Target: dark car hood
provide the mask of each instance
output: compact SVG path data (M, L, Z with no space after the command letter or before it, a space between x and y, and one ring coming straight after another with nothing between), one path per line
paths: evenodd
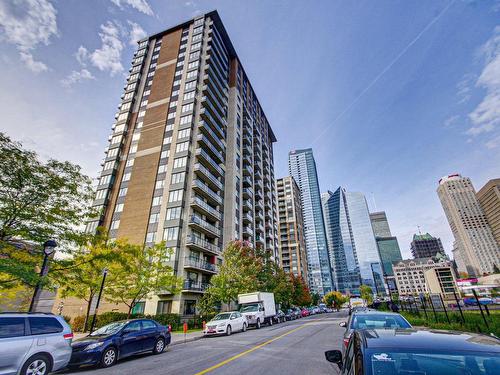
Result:
M101 342L106 340L112 336L106 335L101 335L99 336L86 336L72 341L72 347L76 348L79 347L86 346L93 343L97 342Z

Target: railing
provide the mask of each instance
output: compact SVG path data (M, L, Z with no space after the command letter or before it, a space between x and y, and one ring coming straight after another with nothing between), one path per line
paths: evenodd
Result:
M215 254L220 255L221 251L220 247L196 236L194 235L188 235L186 245L194 245L198 247L206 250L210 252Z
M219 136L222 138L226 137L225 136L223 128L219 125L219 123L223 125L224 127L227 123L222 121L217 122L213 117L210 112L205 108L201 108L200 114L203 116L208 120L208 124L214 129L219 132Z
M193 187L197 187L205 193L211 198L218 203L221 204L223 200L221 196L220 196L212 190L200 180L199 179L195 179L194 181L193 179Z
M212 272L217 272L217 267L215 264L209 263L205 261L201 258L190 257L186 257L185 259L184 266L186 267L190 267L204 270Z
M204 220L194 215L192 215L189 222L193 224L195 224L204 229L217 236L220 236L220 229Z
M205 145L217 158L220 163L224 163L224 158L222 153L212 144L208 137L203 134L198 134L197 136L197 140Z
M221 220L221 214L219 211L212 207L201 199L197 197L195 197L191 199L191 203L199 206L218 220Z
M201 164L199 163L195 163L194 168L195 171L201 171L213 184L219 188L219 190L222 190L223 188L222 182L217 179L208 169Z
M225 149L225 145L221 140L220 138L211 128L205 121L201 120L199 123L200 128L208 134L217 145L219 145L220 149L224 151Z
M183 290L196 291L203 292L207 289L210 284L208 283L204 283L190 280L186 280L184 281Z
M224 171L214 159L208 155L208 153L201 148L197 148L196 151L196 156L200 156L204 158L221 176L224 176Z

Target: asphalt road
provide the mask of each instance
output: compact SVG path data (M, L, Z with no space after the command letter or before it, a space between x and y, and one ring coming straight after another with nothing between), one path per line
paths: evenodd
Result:
M223 375L247 374L258 375L262 374L273 375L313 374L317 375L338 373L336 366L327 362L324 356L324 351L341 347L343 330L337 323L346 319L347 312L326 313L268 327L263 327L259 330L251 329L244 333L235 333L228 337L211 337L173 346L160 355L143 355L125 359L109 369L95 368L87 368L63 373L82 375L147 375L151 374L200 375L204 374Z

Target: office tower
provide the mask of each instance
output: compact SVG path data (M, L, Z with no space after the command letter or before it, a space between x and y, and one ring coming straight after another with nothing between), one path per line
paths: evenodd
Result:
M456 174L440 178L437 192L455 239L460 261L467 268L458 270L462 272L465 271L472 276L480 276L486 273L492 273L496 267L500 264L500 249L494 238L486 217L477 198L475 190L469 178Z
M316 166L312 149L303 149L289 152L289 172L298 184L300 192L304 223L304 232L306 245L308 266L308 283L312 292L322 295L333 290L333 283L332 274L323 218L320 192Z
M442 243L440 239L432 236L428 233L423 234L414 234L410 247L414 259L415 258L421 258L434 257L438 253L442 253L444 256L445 252Z
M485 215L493 234L498 246L500 247L500 178L496 179L493 179L487 182L477 193L477 197ZM500 268L500 264L496 266Z
M197 301L218 269L223 248L229 241L236 239L248 240L252 246L265 247L277 260L277 219L273 164L273 144L275 137L217 12L214 11L143 39L135 54L107 149L94 205L103 213L98 220L88 224L89 231L100 225L108 229L110 238L126 238L132 243L149 245L163 241L175 251L170 260L176 274L185 280L182 292L174 296L167 290L140 303L134 312L157 313L173 312L186 316L195 314Z
M370 218L373 230L375 237L392 237L392 236L385 211L370 213Z
M386 293L384 284L382 266L375 238L365 197L362 193L354 192L348 192L340 186L334 193L330 191L322 194L322 201L326 230L337 289L343 293L357 294L361 284L369 285L375 293Z
M279 253L280 263L283 270L288 273L292 273L296 276L301 276L307 283L307 259L303 223L303 218L300 197L300 191L298 186L293 177L287 176L277 180L278 211L279 227Z

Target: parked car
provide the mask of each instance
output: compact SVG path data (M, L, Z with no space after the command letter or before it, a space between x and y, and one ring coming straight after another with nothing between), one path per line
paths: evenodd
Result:
M306 317L310 315L309 310L305 308L304 307L301 311L301 315L302 317Z
M1 313L0 318L0 375L29 375L34 374L45 375L52 371L56 371L65 367L71 359L71 343L73 336L71 328L61 316L41 313Z
M234 332L239 331L245 332L247 330L248 326L247 318L238 311L233 311L231 312L219 313L206 324L204 332L203 330L204 335L213 335L224 334L228 336Z
M297 307L294 307L295 315L297 319L302 318L302 309Z
M496 375L500 366L500 340L490 336L452 331L415 330L411 329L379 330L357 330L351 339L345 357L340 350L325 351L325 356L328 361L337 364L340 369L340 374L363 374L406 375L415 374L438 375Z
M346 329L343 337L344 349L348 346L351 335L355 330L364 329L375 329L380 328L384 329L391 328L389 329L402 328L412 328L409 322L401 315L396 313L361 310L352 314L347 322L342 322L338 324Z
M274 318L274 322L277 323L281 323L286 321L285 314L282 310L278 310Z
M287 309L285 313L285 319L288 321L295 320L296 318L294 310L290 309Z
M102 327L90 334L82 338L73 341L72 345L73 351L70 363L70 367L77 367L81 365L100 365L103 367L108 367L112 366L120 359L144 352L151 352L154 354L162 353L166 347L170 344L171 338L170 329L151 319L134 319L121 321L111 323Z

